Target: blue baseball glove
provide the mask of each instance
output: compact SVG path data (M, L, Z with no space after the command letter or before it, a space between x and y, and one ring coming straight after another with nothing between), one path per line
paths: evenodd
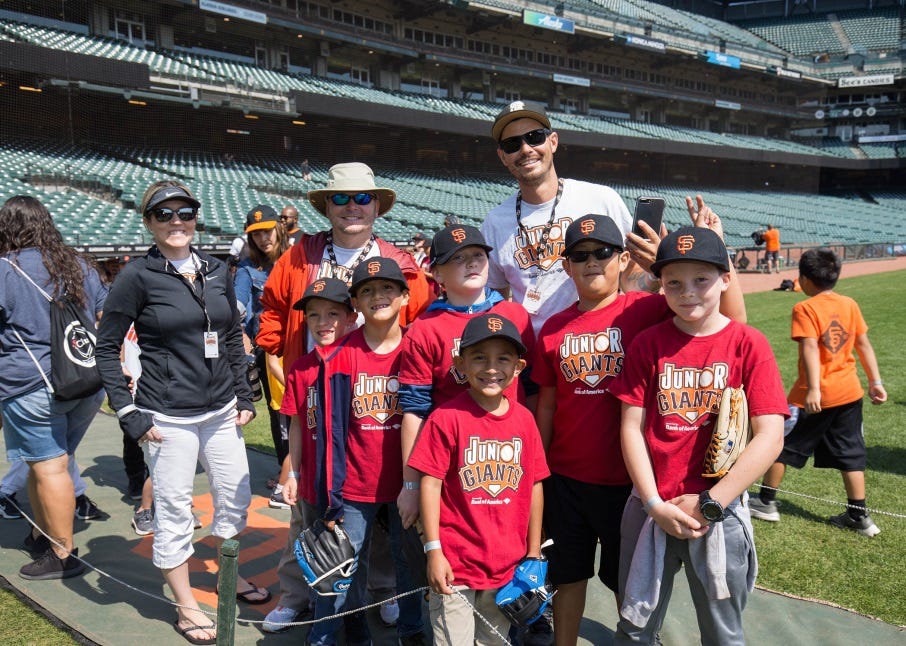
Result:
M549 603L552 596L545 583L547 574L548 564L545 556L539 557L526 557L516 567L512 580L498 591L495 600L500 610L513 624L523 627L531 624L541 617Z

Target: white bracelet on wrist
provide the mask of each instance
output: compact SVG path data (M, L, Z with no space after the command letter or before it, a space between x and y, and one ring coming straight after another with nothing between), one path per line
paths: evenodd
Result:
M650 511L653 507L664 502L664 500L658 495L656 494L652 496L644 503L643 508L646 513Z
M299 479L299 475L300 475L298 471L290 471L286 474L288 478L293 478L297 480Z
M426 554L430 551L437 550L441 549L441 544L440 540L436 540L432 541L429 541L424 544L424 553Z
M403 484L404 489L409 490L419 490L420 486L420 481L404 481Z

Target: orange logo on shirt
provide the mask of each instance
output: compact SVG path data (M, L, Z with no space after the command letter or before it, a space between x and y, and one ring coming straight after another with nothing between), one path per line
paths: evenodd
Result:
M517 492L524 472L521 463L524 442L518 437L508 441L489 440L483 441L472 435L463 453L463 466L458 470L461 484L465 492L483 490L494 498L507 489Z
M595 230L595 221L590 219L589 220L585 220L581 222L580 226L580 230L583 235L588 235Z
M662 371L658 376L658 389L656 393L657 406L661 416L678 415L689 424L695 424L708 414L718 412L722 393L726 387L729 369L728 364L720 362L704 368L682 368L670 363L664 364ZM695 431L698 427L667 423L667 430L676 430Z
M380 262L375 261L368 263L367 268L369 275L373 275L377 274L380 270L381 266Z
M546 225L544 224L518 231L515 239L516 249L514 255L514 260L520 269L527 269L531 267L538 267L544 272L560 266L562 259L561 255L565 245L565 231L572 221L569 217L559 218L551 227L546 240L542 246L541 237Z
M685 255L685 253L692 250L694 246L695 240L694 236L690 235L683 235L678 237L677 242L677 249L681 254Z
M828 326L821 335L821 343L832 353L836 354L839 350L845 346L849 338L849 334L845 328L841 325L839 321L834 320Z
M317 415L318 408L317 393L317 388L314 386L309 386L306 392L306 424L307 430L312 434L312 439L316 439Z
M606 377L613 377L621 372L624 359L624 349L622 345L622 330L618 328L608 328L600 333L566 334L559 348L560 370L567 382L581 381L591 387L598 386Z
M451 235L453 239L457 244L461 243L465 240L467 235L465 229L459 228L451 231Z
M395 415L403 413L399 405L399 379L395 376L370 375L360 372L353 387L352 411L356 418L371 417L382 424Z

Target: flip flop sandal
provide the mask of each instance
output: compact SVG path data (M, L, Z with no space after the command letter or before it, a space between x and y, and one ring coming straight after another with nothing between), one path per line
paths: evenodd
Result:
M189 626L185 628L181 628L179 624L180 620L178 619L173 622L173 626L177 633L189 642L193 644L202 645L207 645L216 644L217 640L216 636L205 638L199 638L191 636L189 633L199 630L209 630L216 629L216 625L212 624L205 626L200 626L190 622Z
M272 596L269 590L257 586L249 579L248 584L252 587L242 592L237 591L236 596L237 600L250 605L259 605L264 604L270 601ZM256 598L249 595L259 595L263 594L264 596L260 598Z

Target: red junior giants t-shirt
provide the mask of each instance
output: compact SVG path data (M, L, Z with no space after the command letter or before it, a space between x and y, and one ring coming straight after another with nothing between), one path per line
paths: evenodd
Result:
M713 481L702 477L703 463L724 388L744 386L751 416L778 414L788 418L789 413L779 372L771 349L765 337L754 328L732 321L718 333L702 337L693 337L679 330L671 319L641 332L629 348L621 375L612 382L609 391L622 401L645 409L644 433L657 483L659 495L666 500L682 494L697 494L713 485Z
M290 416L299 416L302 436L301 451L301 464L292 466L299 468L298 495L311 505L315 505L316 497L314 487L316 464L317 419L318 411L317 380L321 362L315 350L298 358L286 374L286 386L280 409L281 413Z
M539 434L532 415L525 407L511 400L509 410L501 416L490 414L477 405L467 391L437 408L428 418L418 438L408 463L413 469L443 480L440 507L440 540L454 575L454 583L474 589L497 589L510 580L516 565L527 552L527 535L533 485L549 475Z
M663 296L634 292L620 296L608 306L596 311L581 312L576 304L551 317L543 326L539 335L531 374L532 380L543 387L556 387L556 410L553 422L553 435L547 454L549 467L554 472L582 482L599 485L621 485L632 484L622 458L620 436L621 402L607 391L607 386L622 369L625 352L640 331L673 316Z
M458 353L460 338L468 320L484 312L471 314L446 310L433 310L423 314L411 324L403 343L403 359L400 366L400 382L407 385L432 386L432 401L434 408L468 390L466 379L453 365L453 359ZM531 359L535 339L528 313L520 304L502 300L489 310L510 320L517 328L527 349L526 358ZM525 401L518 379L514 379L505 394L513 400Z
M380 355L369 348L361 328L349 334L344 351L352 353L353 374L350 418L346 455L347 469L343 492L344 498L352 501L381 503L395 501L402 486L401 426L402 414L398 399L399 381L398 377L402 343L392 352Z

